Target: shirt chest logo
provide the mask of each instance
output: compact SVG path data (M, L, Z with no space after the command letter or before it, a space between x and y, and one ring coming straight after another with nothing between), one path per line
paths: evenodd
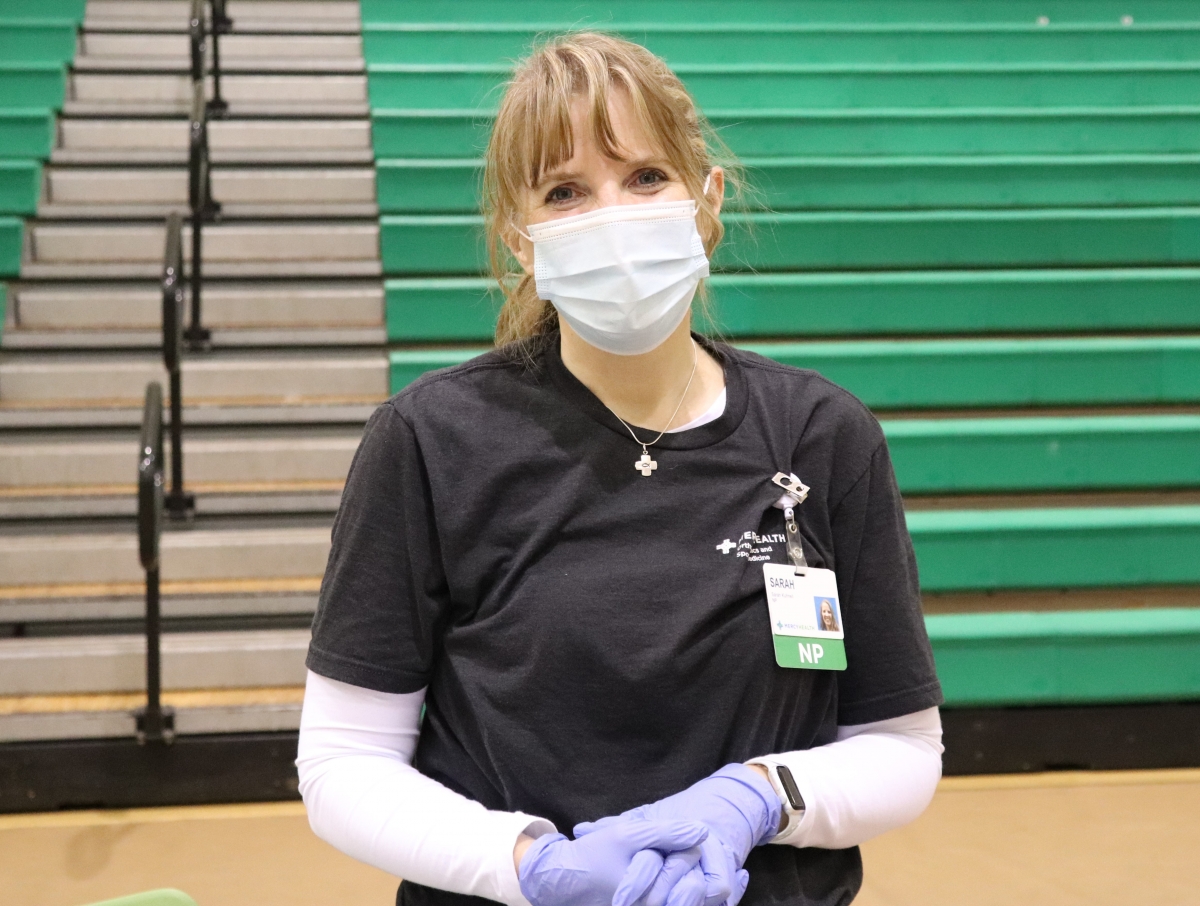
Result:
M715 549L725 556L733 553L736 558L745 558L751 562L764 561L770 560L776 545L783 545L786 539L784 533L770 533L761 535L752 531L746 531L735 540L726 537L721 543L715 545Z

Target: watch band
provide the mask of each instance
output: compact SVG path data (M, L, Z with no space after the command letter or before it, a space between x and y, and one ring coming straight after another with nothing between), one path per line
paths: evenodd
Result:
M803 819L806 809L806 804L790 769L785 765L770 761L757 759L751 763L762 765L766 770L767 776L779 799L784 813L787 817L786 825L777 837L790 831Z

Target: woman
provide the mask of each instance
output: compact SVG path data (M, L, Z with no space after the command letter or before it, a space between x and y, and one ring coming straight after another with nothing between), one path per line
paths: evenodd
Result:
M820 628L825 631L836 632L839 630L832 603L829 599L820 599Z
M849 903L862 883L858 842L917 817L940 778L940 692L920 610L916 568L882 431L860 402L811 371L787 367L690 333L690 306L718 241L727 170L714 165L705 127L684 87L662 62L638 45L594 33L552 40L519 66L502 102L488 150L485 191L494 267L508 297L497 324L498 349L461 366L427 375L381 406L369 422L347 481L314 625L298 762L302 791L315 832L351 855L403 877L398 903L466 904L468 895L533 906ZM797 643L774 614L822 574L841 603L846 670L780 667ZM835 642L807 646L810 661Z

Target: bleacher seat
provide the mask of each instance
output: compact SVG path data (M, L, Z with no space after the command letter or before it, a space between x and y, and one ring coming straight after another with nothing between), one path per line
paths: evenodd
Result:
M554 27L611 27L661 53L674 66L759 189L747 210L726 212L727 237L710 284L717 332L776 360L815 369L852 390L880 414L892 448L921 570L933 640L951 706L1167 700L1200 693L1189 607L1121 610L1119 590L1161 589L1166 599L1193 605L1200 580L1200 510L1170 493L1200 487L1200 354L1200 207L1196 207L1200 147L1200 15L1183 3L951 2L944 0L780 0L731 9L715 2L610 2L563 7L539 0L454 4L363 0L364 46L370 82L393 391L425 372L476 355L490 335L499 300L487 281L477 202L481 150L511 61ZM1165 659L1162 683L1139 676L1157 656ZM1118 665L1107 681L1092 683L1108 662Z

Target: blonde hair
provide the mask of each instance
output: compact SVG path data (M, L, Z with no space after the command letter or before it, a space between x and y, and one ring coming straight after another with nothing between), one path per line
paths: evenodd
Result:
M595 142L606 155L619 161L622 157L609 112L609 100L614 89L625 93L640 127L657 143L698 204L697 225L710 258L724 232L713 202L704 192L705 178L718 160L725 169L728 186L735 198L741 191L740 167L698 110L690 94L665 62L642 46L611 35L578 31L550 39L519 64L506 90L487 146L483 187L483 203L490 267L505 300L497 319L496 344L526 343L546 334L557 325L557 314L551 304L538 298L535 281L518 266L504 240L513 238L514 227L523 217L523 192L541 181L543 175L571 158L575 154L570 111L573 100L585 99Z

